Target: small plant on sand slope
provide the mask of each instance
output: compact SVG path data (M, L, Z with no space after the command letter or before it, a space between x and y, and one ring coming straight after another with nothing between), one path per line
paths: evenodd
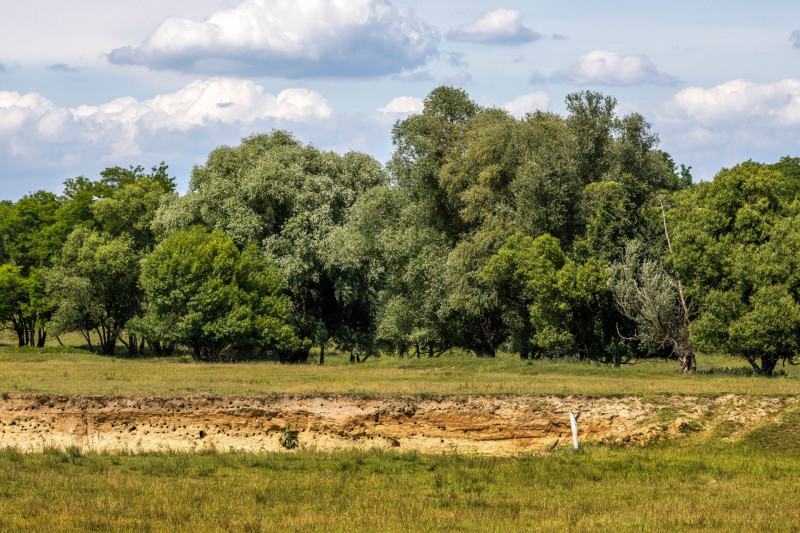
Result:
M289 422L279 440L281 446L289 450L297 448L299 446L298 431L291 430L291 425Z

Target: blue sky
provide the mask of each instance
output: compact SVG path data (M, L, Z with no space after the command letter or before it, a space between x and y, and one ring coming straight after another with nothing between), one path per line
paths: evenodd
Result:
M440 84L461 86L481 105L504 107L517 116L538 108L561 112L566 94L590 88L617 97L621 113L639 111L648 119L675 161L693 166L695 179L709 179L721 168L748 159L770 162L784 155L800 156L800 6L797 2L677 1L650 4L638 1L598 2L355 0L93 0L0 2L0 199L15 199L38 188L59 192L64 179L80 175L95 178L106 165L155 165L164 159L184 192L191 170L216 146L235 143L250 133L278 128L290 130L301 140L324 149L366 151L385 163L392 151L390 134L392 123L419 109L425 94Z

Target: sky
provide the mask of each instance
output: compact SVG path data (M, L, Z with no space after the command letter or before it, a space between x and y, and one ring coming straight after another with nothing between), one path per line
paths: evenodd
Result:
M215 146L238 144L243 136L276 128L291 131L299 140L325 150L368 152L384 164L392 155L391 125L421 108L425 96L440 84L461 87L480 105L500 107L517 116L539 109L563 113L566 94L585 89L616 97L620 114L641 112L660 136L660 146L678 163L690 165L696 181L712 179L719 170L749 159L771 163L786 155L800 156L800 4L796 0L760 2L730 0L651 2L544 1L408 0L74 0L0 0L0 199L15 200L38 189L61 192L63 180L81 175L95 180L105 167L168 164L181 192L185 192L193 166L202 165Z

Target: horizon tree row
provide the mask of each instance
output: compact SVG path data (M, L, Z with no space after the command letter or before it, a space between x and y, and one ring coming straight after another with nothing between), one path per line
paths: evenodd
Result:
M392 131L395 153L385 168L369 155L352 151L342 155L305 145L283 131L251 135L235 147L219 146L192 174L187 194L178 196L166 166L107 169L96 182L80 177L66 181L62 196L40 191L0 206L0 320L16 332L20 344L43 345L47 336L80 331L92 349L92 335L100 340L99 352L111 354L121 342L132 353L168 354L179 344L203 360L270 357L293 362L307 361L310 347L318 346L321 364L331 343L358 362L379 353L436 356L456 346L487 358L504 349L531 358L571 355L617 365L645 357L675 357L685 373L695 371L695 349L744 357L759 374L771 375L778 361L794 362L800 336L800 233L800 159L787 157L772 166L750 162L720 172L712 182L693 184L689 167L675 165L641 114L617 116L615 99L590 91L568 95L566 116L538 111L517 119L500 109L477 106L463 90L440 86L427 96L423 111L397 122Z

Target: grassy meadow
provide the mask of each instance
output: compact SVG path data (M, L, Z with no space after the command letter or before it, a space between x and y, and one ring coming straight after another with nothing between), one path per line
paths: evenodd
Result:
M351 364L347 356L328 350L324 367L315 363L319 352L312 351L309 365L283 365L276 362L198 363L183 355L162 358L146 357L129 358L120 350L115 358L69 347L69 339L63 339L67 347L50 344L45 349L17 348L12 343L13 339L6 336L0 346L0 392L81 395L158 395L173 396L203 394L237 395L286 394L345 394L377 396L487 394L579 395L602 396L677 394L714 396L723 394L800 395L800 367L778 368L780 376L769 379L746 376L750 369L745 361L735 358L698 356L698 374L690 376L680 375L676 361L653 360L615 368L611 366L566 359L557 360L521 361L515 356L501 353L496 359L478 359L467 354L444 354L438 358L373 357L360 364Z
M551 531L687 531L793 531L800 527L800 506L796 505L800 463L800 409L795 407L734 441L715 435L691 434L683 439L633 447L589 445L576 452L565 446L544 455L488 457L453 454L431 455L379 451L324 454L300 450L280 454L196 453L104 454L52 449L40 454L24 454L13 448L0 449L0 531ZM781 376L769 379L747 376L746 363L729 358L699 356L697 375L681 376L674 361L652 361L616 368L568 360L525 362L506 354L490 361L450 353L434 359L373 358L354 366L342 354L326 354L326 366L250 362L226 364L195 363L180 355L167 358L104 357L78 349L49 345L44 350L18 349L5 337L0 348L0 392L82 395L292 394L413 395L482 394L586 395L595 396L682 394L693 395L737 394L783 396L800 394L800 368L782 367Z
M335 454L290 453L265 455L221 454L82 455L73 449L26 456L12 449L0 451L0 531L80 531L103 530L188 531L603 531L796 531L800 521L796 492L800 469L800 447L796 437L788 448L766 450L769 433L736 444L718 445L677 442L632 449L589 447L577 452L561 448L550 455L501 458L455 455L428 455L379 452L351 452ZM774 427L771 432L786 433L786 428Z

